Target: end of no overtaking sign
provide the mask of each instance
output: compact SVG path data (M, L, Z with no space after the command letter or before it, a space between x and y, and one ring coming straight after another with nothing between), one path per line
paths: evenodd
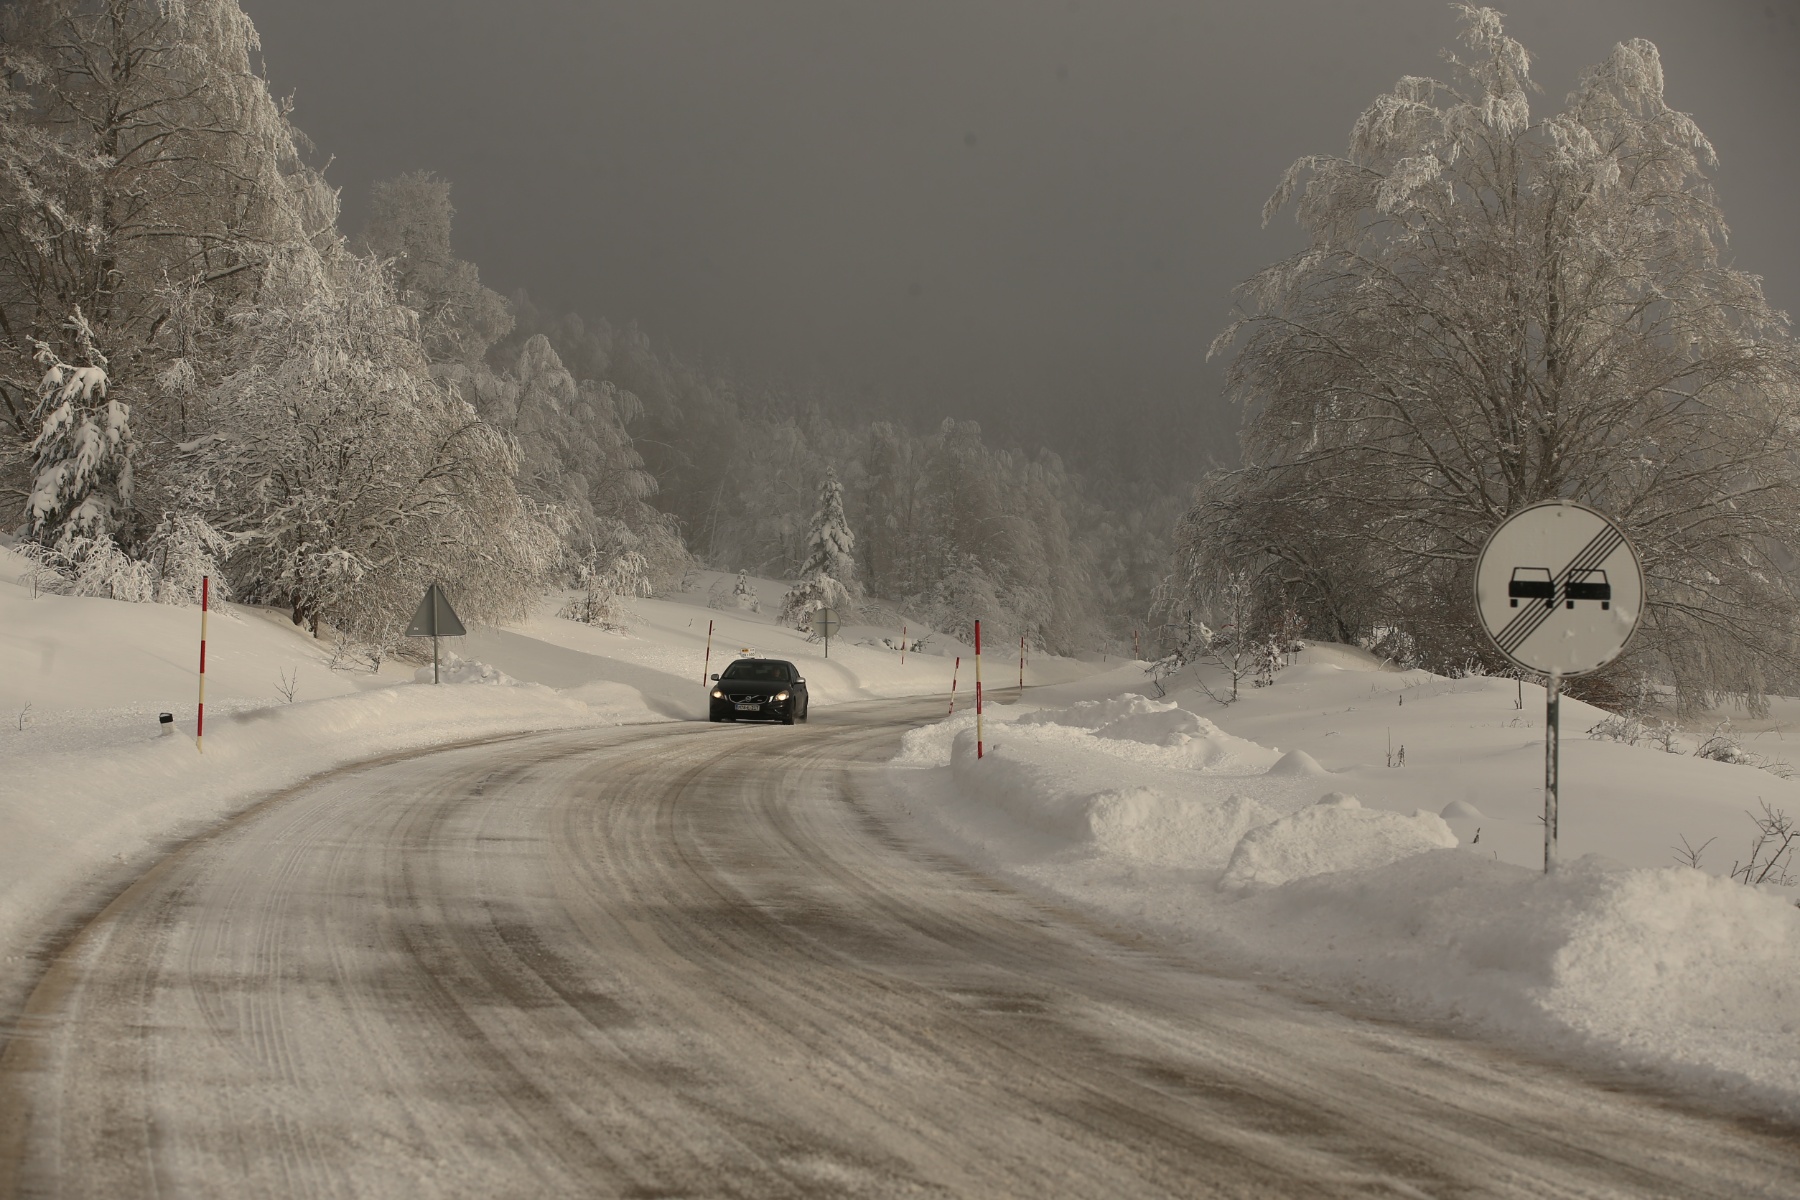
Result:
M1548 676L1576 676L1597 670L1617 658L1636 630L1644 605L1644 581L1637 555L1620 527L1601 513L1573 502L1556 500L1536 504L1514 513L1492 533L1477 562L1474 602L1482 624L1500 652L1518 667Z
M1615 660L1635 633L1644 605L1644 581L1638 558L1621 528L1603 514L1573 502L1556 500L1536 504L1512 514L1491 534L1477 562L1474 597L1479 619L1499 651L1516 666L1546 676L1544 867L1548 873L1556 861L1560 776L1560 695L1563 678L1592 672Z

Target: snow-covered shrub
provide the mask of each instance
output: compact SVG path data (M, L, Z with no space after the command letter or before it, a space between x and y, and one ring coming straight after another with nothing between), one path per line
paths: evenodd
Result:
M1634 746L1643 741L1672 754L1681 752L1678 738L1680 731L1679 725L1665 718L1647 719L1631 713L1614 713L1606 716L1587 731L1591 740L1608 740Z
M736 609L755 613L760 611L758 595L747 574L747 570L740 570L735 580L728 585L721 581L712 587L708 607L719 610Z
M649 560L635 549L623 549L601 559L599 555L592 556L578 567L576 581L583 594L569 599L559 611L559 616L586 624L615 631L626 629L631 616L628 600L652 595Z
M844 585L827 575L817 575L796 584L784 597L779 619L782 623L802 632L813 632L813 616L823 609L843 609L849 603L849 594Z
M197 604L201 601L202 579L209 579L212 598L226 599L231 590L222 567L233 545L233 538L215 528L203 515L197 497L190 497L190 505L178 511L166 512L145 543L144 550L146 559L156 573L155 600L170 604Z
M17 550L37 568L27 576L38 590L64 595L107 598L130 602L146 602L155 598L157 579L151 564L134 559L119 548L110 535L87 536L67 531L54 545L23 543Z
M1795 773L1793 766L1784 760L1774 759L1745 748L1728 719L1715 726L1713 733L1694 750L1695 757L1736 765L1745 765L1764 770L1781 778L1791 778Z

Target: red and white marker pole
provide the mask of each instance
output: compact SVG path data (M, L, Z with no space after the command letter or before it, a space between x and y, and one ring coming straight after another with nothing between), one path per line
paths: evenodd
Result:
M948 712L948 715L953 715L954 711L958 678L960 666L960 656L956 656L953 668L953 679Z
M707 682L710 670L710 651L714 625L714 620L709 620L705 657L703 664L702 681L703 685Z
M981 677L981 626L978 619L974 624L975 677L976 710L977 754L979 760L984 757L982 721L983 705L983 689Z
M203 753L204 702L205 693L207 621L209 609L210 577L203 575L202 590L202 614L199 665L199 676L196 733L196 751Z

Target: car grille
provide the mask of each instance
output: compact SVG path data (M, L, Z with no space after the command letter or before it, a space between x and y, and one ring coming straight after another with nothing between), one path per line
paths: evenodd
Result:
M765 693L743 694L727 694L726 698L733 703L756 702L768 701L771 697Z

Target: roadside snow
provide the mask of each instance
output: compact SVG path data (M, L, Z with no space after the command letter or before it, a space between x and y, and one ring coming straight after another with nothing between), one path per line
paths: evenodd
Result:
M1197 945L1211 955L1365 1006L1611 1067L1623 1064L1790 1117L1800 1112L1800 894L1786 887L1757 889L1669 862L1666 848L1686 829L1711 830L1724 807L1763 794L1799 812L1795 784L1754 769L1576 738L1585 713L1566 701L1564 755L1584 785L1596 760L1607 764L1609 786L1570 788L1564 803L1582 811L1561 869L1547 876L1525 856L1542 845L1529 803L1541 803L1542 742L1524 743L1514 684L1395 673L1326 647L1311 666L1283 674L1242 707L1220 708L1199 694L1090 696L1033 711L989 709L983 758L977 759L972 713L909 732L889 774L917 832L1055 896ZM1401 770L1358 756L1399 718L1415 751ZM1602 844L1638 851L1635 861L1603 857L1590 830L1632 826Z
M775 624L769 613L709 610L706 573L693 593L640 602L630 631L606 631L554 617L562 598L548 597L535 618L514 629L480 628L440 644L440 686L431 686L432 668L387 661L378 669L335 657L331 643L307 636L280 613L224 604L210 616L205 753L194 742L200 615L198 609L33 593L19 582L27 564L0 548L0 962L14 964L57 918L170 839L197 831L257 799L324 770L391 753L522 731L704 717L707 626L713 625L711 672L745 651L792 658L807 674L815 703L947 691L959 646L944 639L902 662L873 627L849 626L825 659L823 645ZM1086 665L1047 658L1030 669L1032 682L1064 682L1090 672ZM779 596L780 583L758 579L758 590ZM176 717L165 734L158 712ZM0 985L21 977L8 967Z

